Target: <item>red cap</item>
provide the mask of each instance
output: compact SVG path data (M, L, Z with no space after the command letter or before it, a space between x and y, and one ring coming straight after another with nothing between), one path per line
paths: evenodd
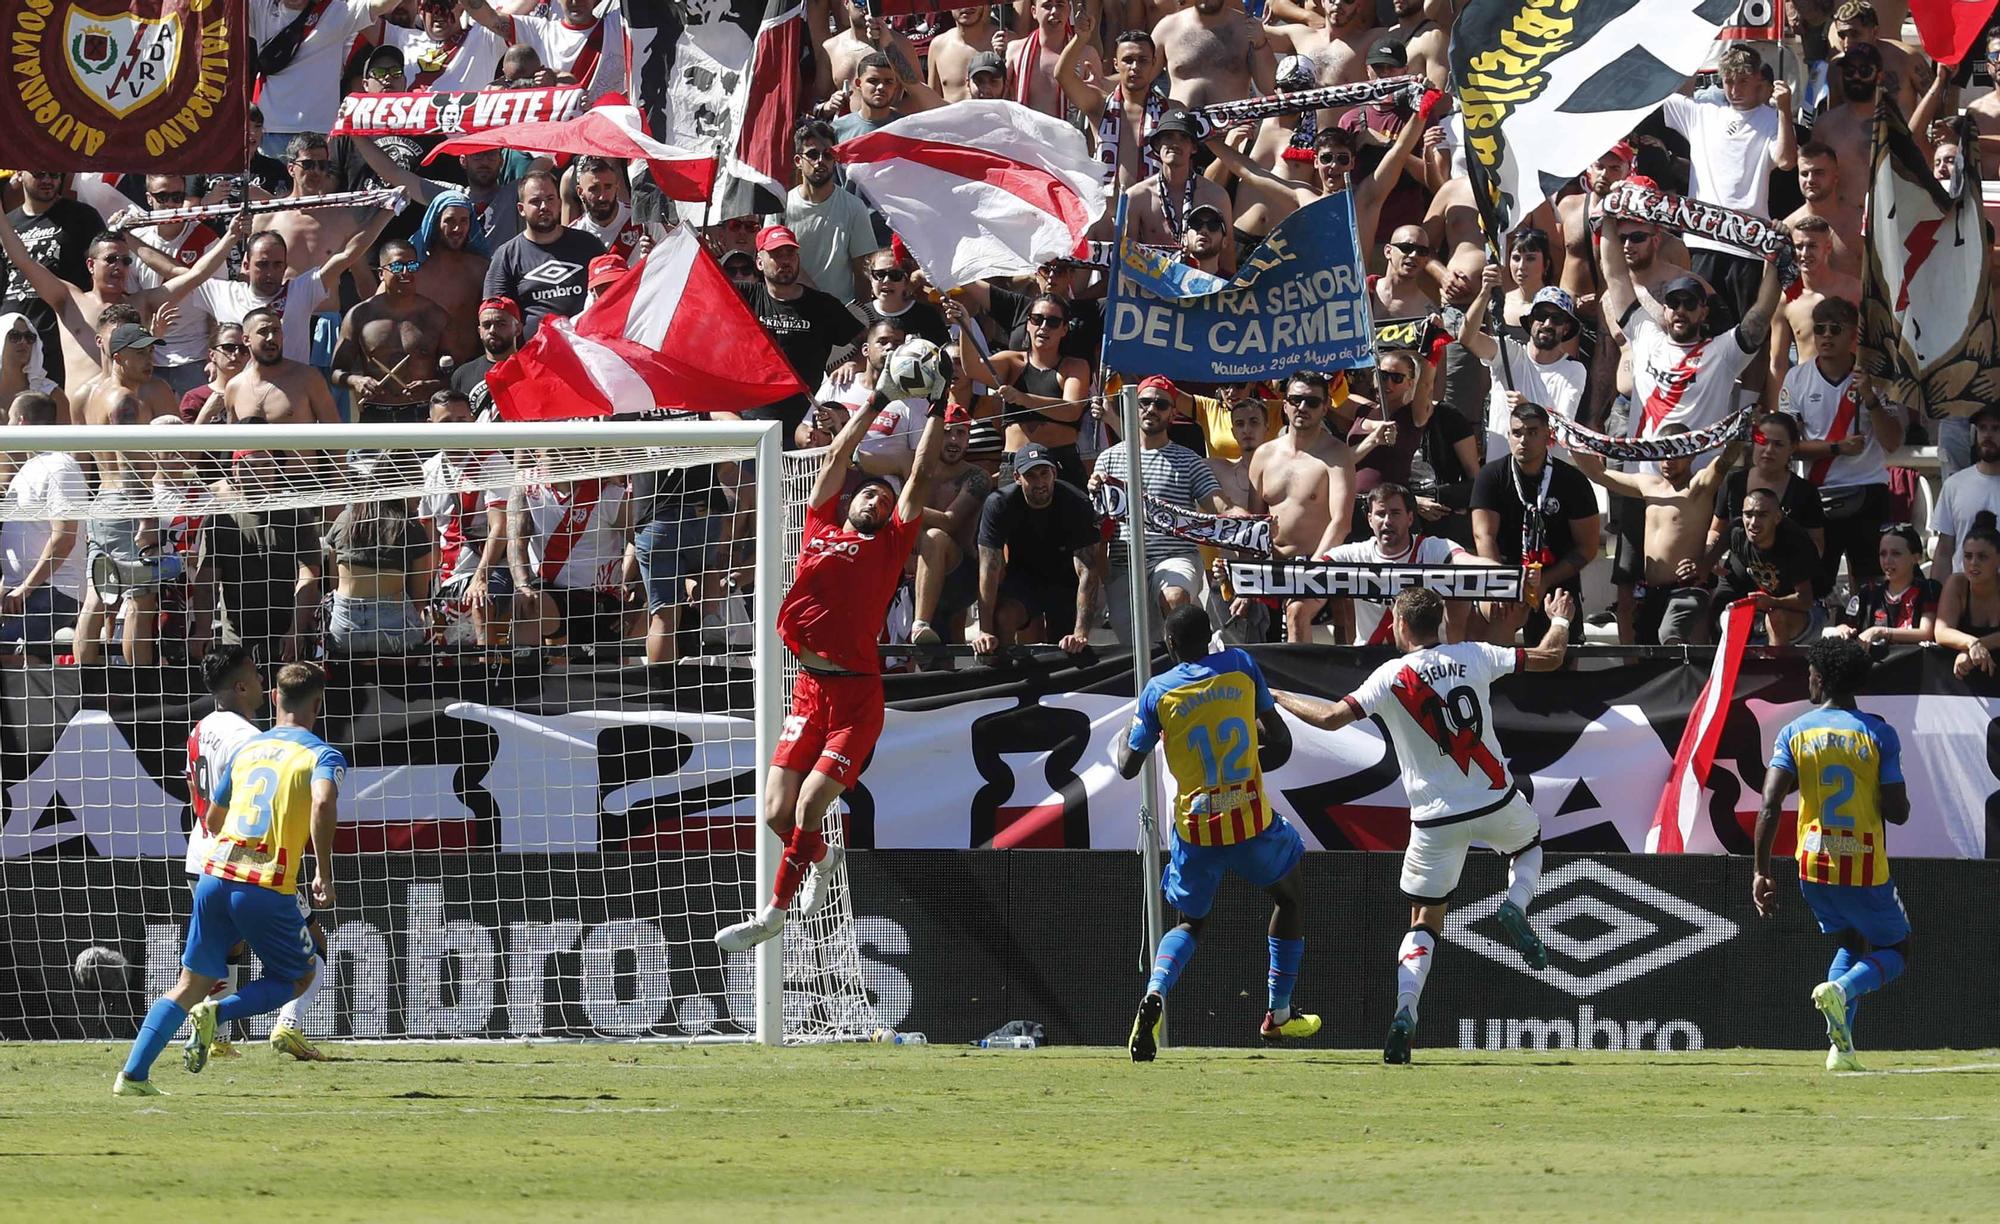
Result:
M1138 390L1156 389L1165 391L1169 396L1178 396L1178 391L1174 384L1167 378L1161 375L1153 375L1145 378L1138 385Z
M1612 146L1607 152L1630 164L1636 161L1636 151L1629 139L1621 139Z
M488 310L499 310L512 316L518 321L522 319L522 310L518 304L513 298L506 296L496 296L487 298L480 302L477 313L482 314Z
M800 245L794 233L790 228L780 225L770 225L760 231L757 238L756 247L759 252L765 252L781 247L788 246L796 248Z
M954 402L947 405L943 415L945 425L970 424L973 419L969 410L964 406Z
M588 266L587 285L592 291L606 283L617 280L628 271L628 265L623 257L614 253L601 255L592 259Z
M1622 181L1633 186L1657 191L1661 190L1658 183L1648 175L1632 174Z

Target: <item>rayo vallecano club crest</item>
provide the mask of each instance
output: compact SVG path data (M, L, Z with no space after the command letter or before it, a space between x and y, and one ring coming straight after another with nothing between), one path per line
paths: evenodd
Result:
M167 6L164 16L148 18L125 13L112 15L88 11L73 3L66 13L63 43L70 74L83 94L120 119L157 98L172 85L181 54L185 16L181 6Z

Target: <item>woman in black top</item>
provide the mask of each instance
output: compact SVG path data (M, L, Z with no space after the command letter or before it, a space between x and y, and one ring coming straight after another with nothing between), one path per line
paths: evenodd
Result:
M1827 627L1824 636L1857 637L1863 644L1919 644L1933 641L1935 616L1941 585L1921 575L1922 539L1909 523L1882 528L1877 555L1885 577L1870 582L1849 597L1841 622Z
M944 307L948 320L960 326L959 365L961 381L996 381L1001 385L990 394L1001 403L999 416L1006 429L1006 447L1009 455L1031 440L1049 448L1062 478L1082 488L1088 479L1077 445L1091 377L1088 362L1061 354L1061 341L1069 322L1069 308L1064 299L1044 293L1033 300L1028 317L1030 341L1026 351L1003 350L982 359L970 334L970 321L964 304L948 298ZM969 403L968 392L953 397Z
M1745 469L1728 474L1717 499L1707 541L1710 558L1719 558L1727 546L1731 527L1740 522L1742 502L1749 489L1767 488L1776 494L1785 519L1806 530L1818 554L1825 548L1825 517L1817 488L1794 472L1791 465L1801 435L1798 420L1787 414L1772 412L1763 414L1753 422L1749 460Z
M1976 515L1962 542L1960 570L1949 576L1943 585L1935 631L1938 644L1960 653L1954 665L1954 673L1963 678L1976 669L1990 676L1996 674L1992 650L2000 644L2000 534L1993 511L1981 511Z

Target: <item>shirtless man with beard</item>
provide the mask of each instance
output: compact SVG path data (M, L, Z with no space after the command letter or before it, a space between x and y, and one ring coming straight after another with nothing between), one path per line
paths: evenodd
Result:
M470 199L459 195L456 203L448 201L438 210L432 237L411 286L415 293L436 303L445 312L446 324L442 350L460 364L477 357L482 350L477 326L484 278L490 259L468 248L474 222Z
M1818 349L1812 313L1819 302L1829 297L1843 299L1859 307L1862 287L1858 279L1832 269L1830 253L1834 237L1829 223L1822 217L1806 217L1788 226L1796 251L1799 275L1795 294L1780 304L1773 324L1769 354L1770 376L1763 395L1765 407L1775 409L1786 372L1795 364L1802 365L1816 360ZM1796 364L1790 359L1794 346L1797 350Z
M1408 72L1425 77L1433 89L1446 89L1449 68L1447 57L1449 42L1448 25L1443 25L1426 11L1431 0L1393 0L1398 24L1387 28L1386 35L1405 43ZM1447 23L1450 17L1449 6L1441 6Z
M223 389L228 419L235 423L300 424L339 424L340 418L323 376L311 366L283 358L283 323L276 311L266 307L253 310L244 318L243 327L253 360Z
M318 268L346 246L374 217L373 208L321 208L308 211L294 210L260 214L253 219L252 230L276 232L284 239L287 258L285 273L288 280ZM292 198L328 194L338 190L332 157L325 136L303 133L293 139L287 151L287 162L293 178ZM372 292L372 275L358 263L353 266L358 290ZM338 298L338 283L327 285L327 297Z
M937 105L937 97L917 70L918 56L908 39L869 12L866 4L856 3L849 7L850 27L826 39L824 46L833 81L839 84L833 95L839 102L828 117L833 118L847 112L847 103L862 60L877 52L886 53L904 86L903 109L907 112Z
M1659 475L1609 471L1602 456L1577 449L1571 453L1572 464L1588 478L1616 495L1644 502L1643 579L1634 592L1636 607L1632 639L1642 645L1674 645L1698 642L1703 635L1710 598L1707 586L1691 583L1683 575L1684 564L1699 567L1706 554L1706 536L1725 477L1734 470L1742 448L1734 442L1714 461L1696 473L1692 457L1661 461ZM1684 425L1669 425L1660 434L1669 436L1689 432Z
M1239 8L1228 7L1226 0L1195 0L1192 5L1161 18L1152 31L1170 73L1170 94L1174 100L1190 108L1274 93L1275 61L1261 24Z
M1878 89L1882 86L1882 60L1879 50L1873 44L1861 43L1828 63L1828 102L1813 124L1813 140L1832 149L1839 179L1832 193L1835 199L1854 201L1854 208L1867 197Z
M428 420L430 395L444 387L439 368L440 347L448 321L441 306L415 292L416 253L408 241L393 239L381 245L378 257L380 291L354 307L343 321L330 381L348 390L355 406L355 419L362 423L420 423Z
M1330 391L1325 376L1303 370L1287 380L1284 396L1286 431L1256 449L1249 474L1258 499L1251 512L1272 514L1272 550L1278 558L1305 558L1321 555L1345 540L1354 510L1354 458L1350 446L1326 427ZM1311 620L1318 607L1295 601L1285 607L1286 641L1310 641Z
M1863 196L1847 196L1843 190L1843 178L1839 156L1831 145L1817 138L1800 147L1797 160L1799 186L1805 202L1783 221L1789 231L1807 217L1824 219L1830 227L1827 232L1831 245L1826 270L1857 278L1862 267L1859 246L1863 230Z
M113 423L113 408L128 398L137 402L136 415L126 423L139 424L161 415L178 415L178 399L171 387L154 373L152 350L159 340L137 323L123 323L113 329L106 342L105 372L92 382L82 402L80 424L101 425ZM99 455L100 469L116 455Z
M951 10L953 26L932 38L927 51L929 85L948 104L972 95L967 75L972 57L990 50L995 35L999 30L992 20L990 6L983 4Z
M1407 225L1395 229L1384 247L1385 271L1380 277L1371 277L1368 287L1371 307L1377 318L1404 318L1427 315L1439 310L1439 302L1432 294L1427 272L1432 254L1429 236L1422 226Z

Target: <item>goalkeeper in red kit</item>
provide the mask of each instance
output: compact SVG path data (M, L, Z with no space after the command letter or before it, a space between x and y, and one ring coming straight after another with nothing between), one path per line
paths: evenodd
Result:
M796 895L802 915L810 917L826 902L843 851L826 843L821 830L827 811L857 779L884 725L884 695L877 645L905 564L922 532L926 491L943 444L942 407L947 376L942 356L931 342L912 338L891 356L870 403L853 414L832 442L811 492L795 580L778 613L778 633L801 667L767 778L763 804L767 826L785 843L772 897L754 917L718 931L715 939L725 952L739 952L779 935ZM927 397L932 404L908 480L898 492L888 479L869 476L841 503L853 456L879 413L899 398Z

